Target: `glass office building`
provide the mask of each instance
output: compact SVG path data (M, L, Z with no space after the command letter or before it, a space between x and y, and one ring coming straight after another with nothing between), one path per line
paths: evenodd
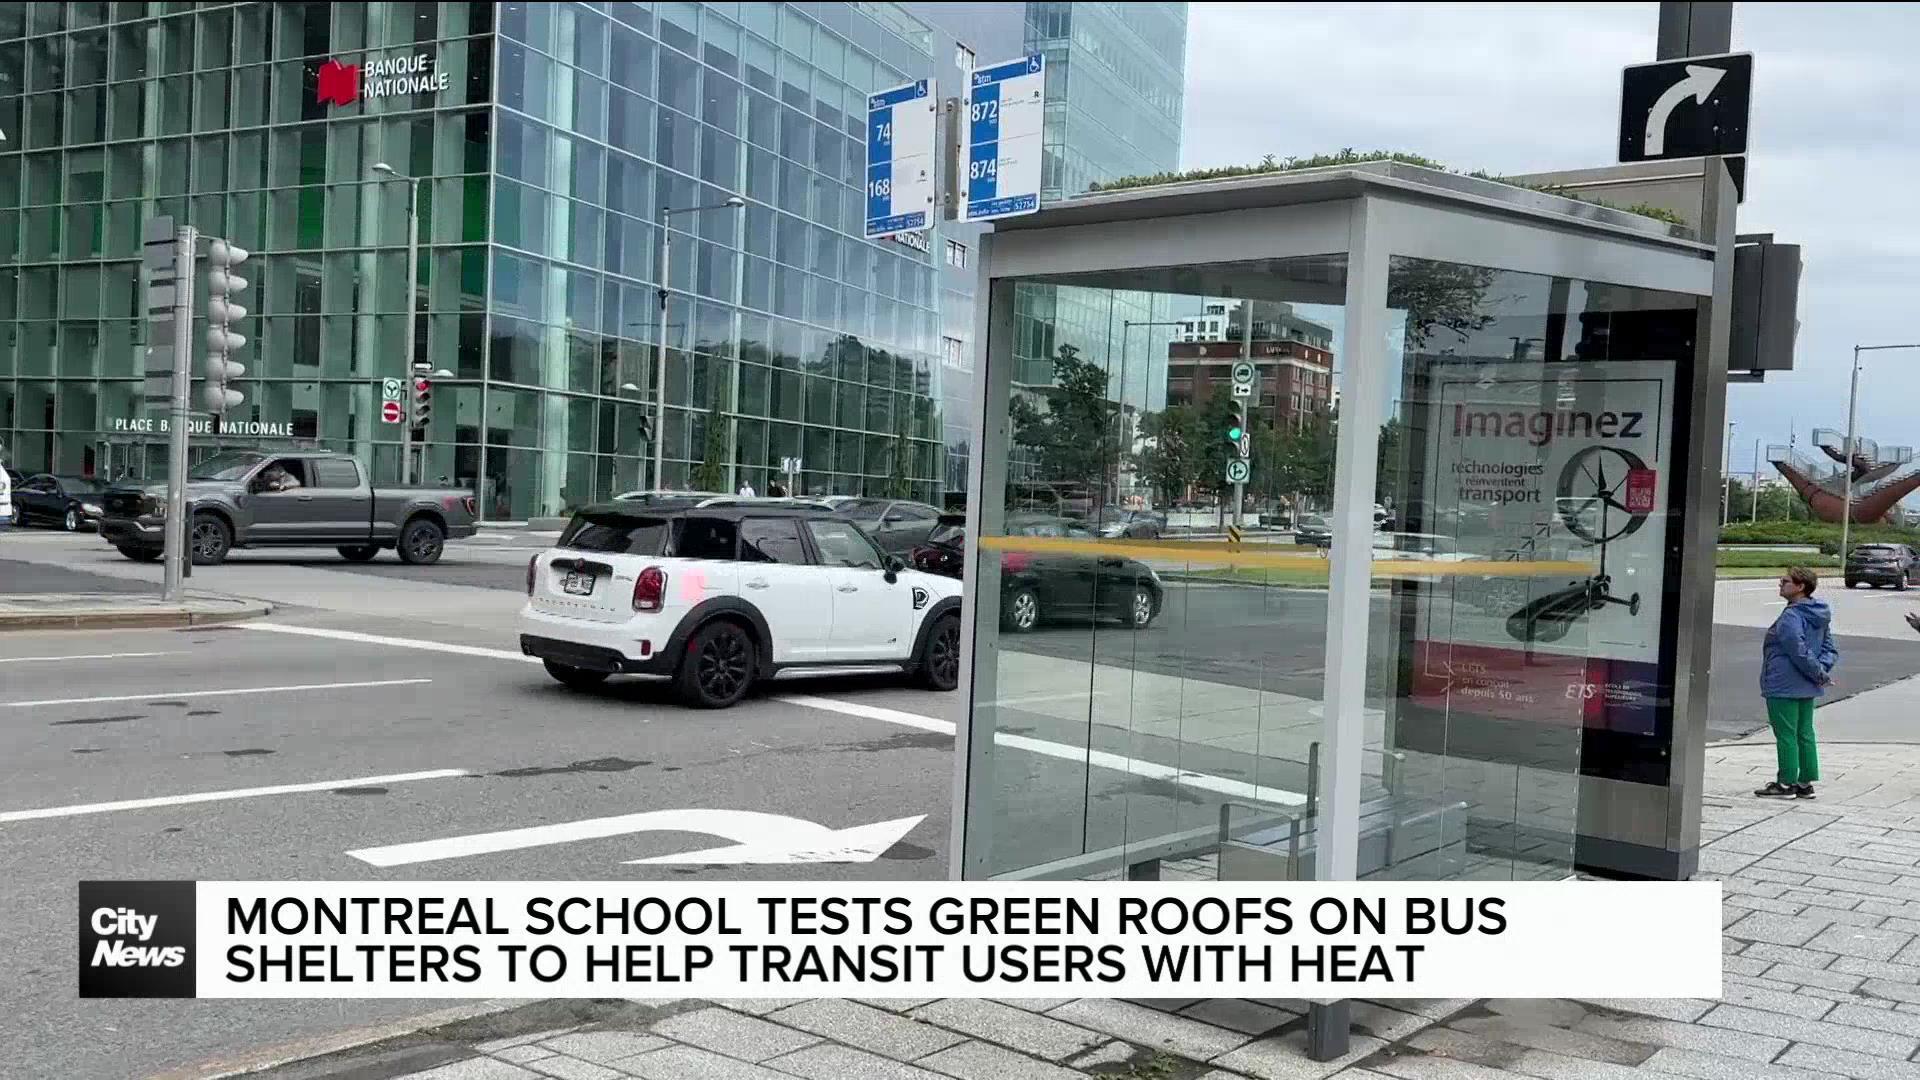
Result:
M896 5L868 3L0 3L0 402L0 434L9 464L26 471L162 476L159 412L142 398L145 343L139 253L143 223L161 214L252 250L240 435L195 437L195 452L262 438L357 451L386 483L398 478L401 425L381 422L382 380L406 376L408 294L416 303L415 359L440 372L419 475L474 487L489 519L534 517L644 484L686 485L712 459L730 487L744 480L763 490L782 459L800 457L806 490L937 496L950 480L939 384L942 238L918 246L861 239L865 95L932 72L934 33ZM660 311L658 210L720 203L738 195L746 208L673 216L668 308ZM664 476L652 478L645 420L654 412L656 346L665 335ZM409 188L419 190L419 269L408 289Z

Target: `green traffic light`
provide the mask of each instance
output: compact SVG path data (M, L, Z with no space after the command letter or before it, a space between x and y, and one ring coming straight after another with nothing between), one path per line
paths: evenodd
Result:
M1227 436L1229 441L1238 442L1243 434L1243 428L1237 425L1228 427Z

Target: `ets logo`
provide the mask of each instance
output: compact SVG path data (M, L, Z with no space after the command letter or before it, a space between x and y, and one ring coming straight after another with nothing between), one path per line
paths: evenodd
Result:
M79 997L90 998L195 997L195 882L81 881L78 887Z

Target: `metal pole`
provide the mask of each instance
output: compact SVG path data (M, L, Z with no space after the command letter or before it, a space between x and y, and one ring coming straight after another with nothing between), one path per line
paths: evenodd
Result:
M1841 540L1838 554L1844 570L1850 543L1850 530L1853 501L1853 458L1856 439L1857 399L1862 346L1856 345L1853 351L1853 364L1851 377L1847 434L1843 448L1844 491Z
M1750 523L1757 523L1758 480L1761 449L1761 440L1756 439L1750 492L1751 496Z
M407 299L404 385L410 396L415 376L417 289L419 178L411 178L409 183L408 226L408 257L406 279L406 293ZM402 428L400 483L405 486L411 483L414 435L413 418L408 416Z
M185 487L188 457L190 412L189 407L192 360L192 319L197 231L189 226L180 228L176 234L173 363L169 425L167 511L164 544L163 599L170 604L183 600L184 563L191 558L189 523L185 520L187 507Z
M669 265L670 253L668 208L662 206L659 216L660 239L658 264L659 278L659 314L655 354L655 385L652 487L657 489L663 488L664 444L665 437L666 337L670 291L669 286Z
M1725 472L1723 480L1723 504L1721 521L1723 525L1730 524L1731 504L1731 484L1733 477L1731 465L1731 450L1733 434L1737 422L1729 420L1726 427L1726 438L1723 456L1723 468Z
M1252 364L1251 351L1253 313L1253 299L1242 300L1243 333L1242 338L1242 361ZM1249 396L1244 414L1246 421L1246 429L1242 434L1250 443L1253 429L1254 409L1259 399L1258 374L1256 367L1254 393ZM1243 524L1244 483L1234 483L1233 488L1233 524L1237 527ZM1237 446L1233 454L1238 455Z

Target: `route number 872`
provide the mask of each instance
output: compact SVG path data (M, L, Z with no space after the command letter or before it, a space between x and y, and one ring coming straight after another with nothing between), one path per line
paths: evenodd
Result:
M999 100L989 100L981 102L975 102L970 105L970 121L975 123L982 122L997 121Z

